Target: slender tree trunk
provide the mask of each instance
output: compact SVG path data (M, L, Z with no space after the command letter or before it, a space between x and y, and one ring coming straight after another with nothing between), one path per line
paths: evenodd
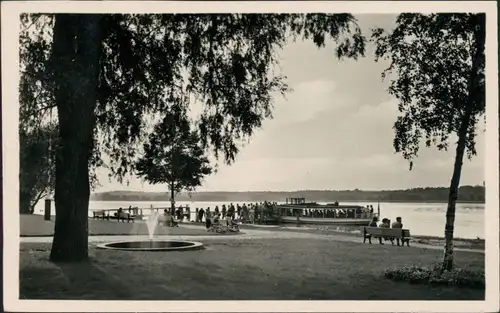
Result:
M170 199L171 203L171 214L174 214L175 212L175 196L174 185L173 183L170 185L171 195Z
M470 121L470 113L467 118L465 116L460 128L459 139L457 144L454 168L449 190L449 197L446 215L445 234L445 250L443 264L443 270L451 270L453 266L453 243L454 227L456 203L458 196L458 192L465 148L467 129Z
M58 14L56 18L53 41L53 65L56 88L55 93L59 124L59 144L56 160L55 189L55 202L56 216L54 237L50 257L52 261L66 262L85 260L88 256L88 208L90 192L89 169L89 161L93 146L93 132L95 120L96 93L101 45L100 28L100 15L82 15Z
M458 191L464 155L466 146L467 132L471 122L472 114L473 114L477 96L478 70L481 65L480 61L484 52L485 37L484 26L484 17L479 14L477 15L479 27L475 35L475 40L474 55L472 59L472 64L468 87L468 96L465 110L458 133L458 139L453 173L450 185L448 205L446 214L445 235L445 249L442 269L449 271L453 268L454 255L453 250L453 240L456 202L458 198Z

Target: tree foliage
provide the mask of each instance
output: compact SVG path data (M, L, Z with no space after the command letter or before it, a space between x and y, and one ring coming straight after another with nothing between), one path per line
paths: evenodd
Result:
M383 74L384 79L388 75L391 79L389 93L399 101L398 108L401 114L394 125L395 132L394 145L396 152L401 153L405 159L410 160L410 170L414 160L418 155L420 144L424 140L427 147L434 145L441 150L446 150L449 146L450 135L458 132L466 110L469 93L475 93L470 121L467 128L466 149L469 158L476 154L475 143L476 126L485 109L484 47L477 69L478 83L470 88L470 77L472 69L472 59L475 49L475 34L480 26L478 14L416 14L410 13L399 15L396 22L397 26L390 34L381 29L373 30L372 39L376 44L376 60L382 59L389 60L390 64Z
M19 176L20 188L20 213L33 213L35 205L43 198L51 195L54 191L55 173L55 162L54 164L55 148L57 145L57 127L53 124L35 128L29 132L20 127L19 137L20 145L20 172Z
M101 26L102 46L96 114L95 147L91 163L95 166L107 166L113 175L120 180L132 170L140 144L148 135L148 123L152 116L158 117L175 107L186 109L194 100L202 105L202 114L196 122L204 148L211 148L217 157L221 153L228 164L233 160L241 144L247 140L264 119L272 117L272 96L277 92L282 94L290 90L283 75L277 71L277 51L284 46L290 37L310 39L320 48L329 39L337 42L336 56L354 58L364 54L365 39L351 14L113 14L103 16ZM48 109L54 107L54 88L50 73L54 68L49 62L53 28L56 15L24 14L22 18L23 28L21 35L21 61L28 69L22 71L23 87L21 91L24 115L27 119L36 123Z
M152 184L166 184L174 197L176 193L183 191L192 191L196 187L201 185L204 176L211 174L212 170L208 159L200 143L200 139L197 132L192 130L189 119L186 117L185 112L176 112L173 114L167 114L155 127L155 131L148 137L148 142L143 145L144 154L138 161L135 168L137 175L141 177Z

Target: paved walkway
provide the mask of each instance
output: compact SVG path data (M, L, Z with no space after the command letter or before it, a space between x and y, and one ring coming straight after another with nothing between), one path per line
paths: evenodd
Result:
M362 239L358 236L346 235L335 233L323 234L302 232L286 231L275 231L267 230L263 227L259 229L252 229L246 228L242 230L242 234L234 236L194 235L168 235L154 236L154 239L175 240L201 241L214 240L241 240L264 239L298 239L305 238L349 242L362 243ZM144 235L112 235L108 236L89 236L89 242L95 243L134 240L149 240L149 237ZM52 237L20 237L20 242L47 243L52 242ZM443 250L441 246L426 245L417 243L412 243L409 247L426 249ZM455 248L454 251L460 251L478 253L484 253L484 250L475 249ZM180 225L184 228L195 228L199 230L200 226L188 225Z

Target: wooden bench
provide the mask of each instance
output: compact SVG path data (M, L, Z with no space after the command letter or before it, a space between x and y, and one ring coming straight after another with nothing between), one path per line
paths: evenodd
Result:
M399 246L399 239L404 247L405 242L409 247L409 242L411 238L409 229L393 228L372 227L364 226L363 229L363 239L364 237L363 243L365 243L367 238L370 244L372 243L371 240L372 237L379 238L381 244L383 239L390 240L394 246L394 239L396 239Z
M122 214L121 212L117 218L118 222L121 220L123 222L125 222L126 219L129 224L131 220L133 224L134 222L135 216L134 216L129 213L122 212Z
M106 215L106 212L103 210L99 210L101 211L93 211L93 219L98 219L100 218L104 220L104 219L108 219L109 221L109 215Z

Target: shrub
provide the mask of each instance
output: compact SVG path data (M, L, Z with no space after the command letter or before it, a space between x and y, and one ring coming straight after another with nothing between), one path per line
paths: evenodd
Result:
M481 289L485 288L485 278L484 271L470 268L455 268L451 271L445 271L441 273L441 264L437 264L431 267L421 267L413 265L401 268L391 269L384 271L383 276L388 279L396 281L407 281L413 284L423 284L442 285Z

